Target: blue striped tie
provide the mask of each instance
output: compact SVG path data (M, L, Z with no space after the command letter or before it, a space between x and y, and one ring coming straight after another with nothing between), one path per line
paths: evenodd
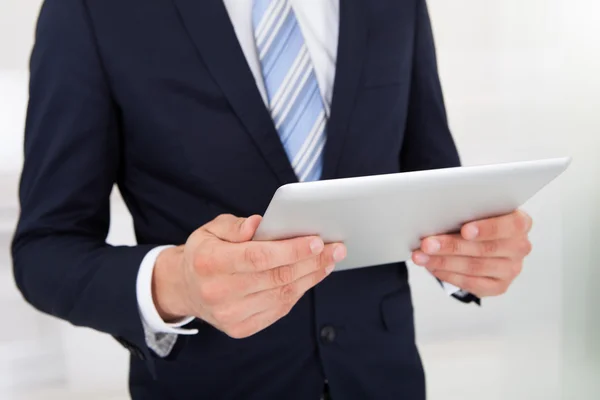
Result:
M327 116L310 56L299 25L289 0L254 0L253 17L254 34L268 98L270 112L281 140L297 176L300 181L312 181L320 179L322 171L323 150L325 145Z

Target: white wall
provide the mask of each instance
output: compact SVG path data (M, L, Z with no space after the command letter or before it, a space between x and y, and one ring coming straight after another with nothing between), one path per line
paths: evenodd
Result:
M450 121L465 163L470 164L570 155L575 159L568 172L525 205L536 221L531 235L535 250L528 259L523 274L506 296L487 300L481 310L450 301L421 269L411 268L419 340L428 375L430 399L599 399L600 338L600 295L595 287L600 275L593 267L600 254L593 240L600 236L600 160L600 120L597 113L600 108L600 25L594 21L600 13L600 3L594 0L503 0L429 0ZM55 373L36 371L0 381L0 390L22 388L35 379L42 385L70 388L74 393L123 391L126 354L110 340L89 330L77 329L37 315L23 307L22 318L52 334L42 342L42 335L27 340L38 341L38 349L53 349L43 357ZM20 167L24 109L26 101L27 59L39 0L2 0L0 7L0 185L0 216L9 226L14 219L16 173ZM110 241L131 243L132 235L128 217L117 197ZM15 352L0 349L8 372L20 359ZM14 288L11 297L0 304L18 304ZM23 341L12 340L24 347Z
M28 65L30 49L33 43L35 20L42 0L1 0L0 5L0 141L0 171L17 171L22 161L22 155L21 148L25 111L24 105L27 100L26 74Z
M25 69L29 53L29 48L33 42L35 19L42 0L2 0L0 7L0 69Z
M470 163L552 156L568 154L575 158L569 172L529 203L527 208L537 220L532 234L535 250L527 261L524 273L506 297L489 301L483 316L497 322L495 349L484 357L498 374L493 382L503 398L540 398L589 399L600 398L600 385L597 378L600 367L598 296L595 291L594 278L599 278L593 263L600 255L591 238L600 231L600 163L597 154L600 149L600 121L598 117L600 82L600 28L597 17L600 12L600 4L592 0L559 1L537 0L519 1L429 0L438 45L440 66L452 127L466 162ZM434 318L457 312L436 308ZM433 306L424 298L419 297L424 306ZM485 367L483 362L470 372ZM430 326L423 320L421 326Z

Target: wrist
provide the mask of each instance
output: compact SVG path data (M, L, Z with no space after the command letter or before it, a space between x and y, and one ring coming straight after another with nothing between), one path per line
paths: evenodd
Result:
M183 246L164 249L158 256L154 268L152 279L152 295L155 307L163 321L168 323L180 320L190 315L186 307L183 294L185 287L182 271L183 253Z

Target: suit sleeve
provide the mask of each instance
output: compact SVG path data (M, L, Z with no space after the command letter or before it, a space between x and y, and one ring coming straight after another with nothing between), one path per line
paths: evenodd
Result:
M400 169L405 172L440 168L457 167L461 165L459 154L449 128L441 84L438 71L435 45L426 0L417 0L416 28L409 108L404 141L400 157ZM465 303L475 302L480 305L480 299L469 293L461 291L452 296Z
M120 174L121 143L118 125L118 111L113 101L95 44L84 2L79 0L46 0L39 15L35 44L30 61L30 99L28 107L24 146L24 159L19 192L21 212L12 244L12 254L15 280L25 299L37 309L78 326L88 327L112 335L140 359L151 359L146 345L136 297L136 278L142 258L156 245L127 247L111 246L105 243L109 227L109 199L111 191Z

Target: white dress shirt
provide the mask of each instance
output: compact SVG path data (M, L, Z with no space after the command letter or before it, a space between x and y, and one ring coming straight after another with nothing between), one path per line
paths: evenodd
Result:
M328 116L333 94L339 31L339 0L290 0L305 40L306 45L312 60L320 90ZM195 318L187 318L175 324L164 323L157 311L153 301L151 288L153 269L158 255L167 245L151 250L142 261L137 278L137 297L148 346L162 357L168 356L179 334L196 334L197 330L181 328ZM223 0L238 40L265 104L268 102L255 42L252 23L253 0ZM459 289L447 284L445 288L448 294L456 293Z

